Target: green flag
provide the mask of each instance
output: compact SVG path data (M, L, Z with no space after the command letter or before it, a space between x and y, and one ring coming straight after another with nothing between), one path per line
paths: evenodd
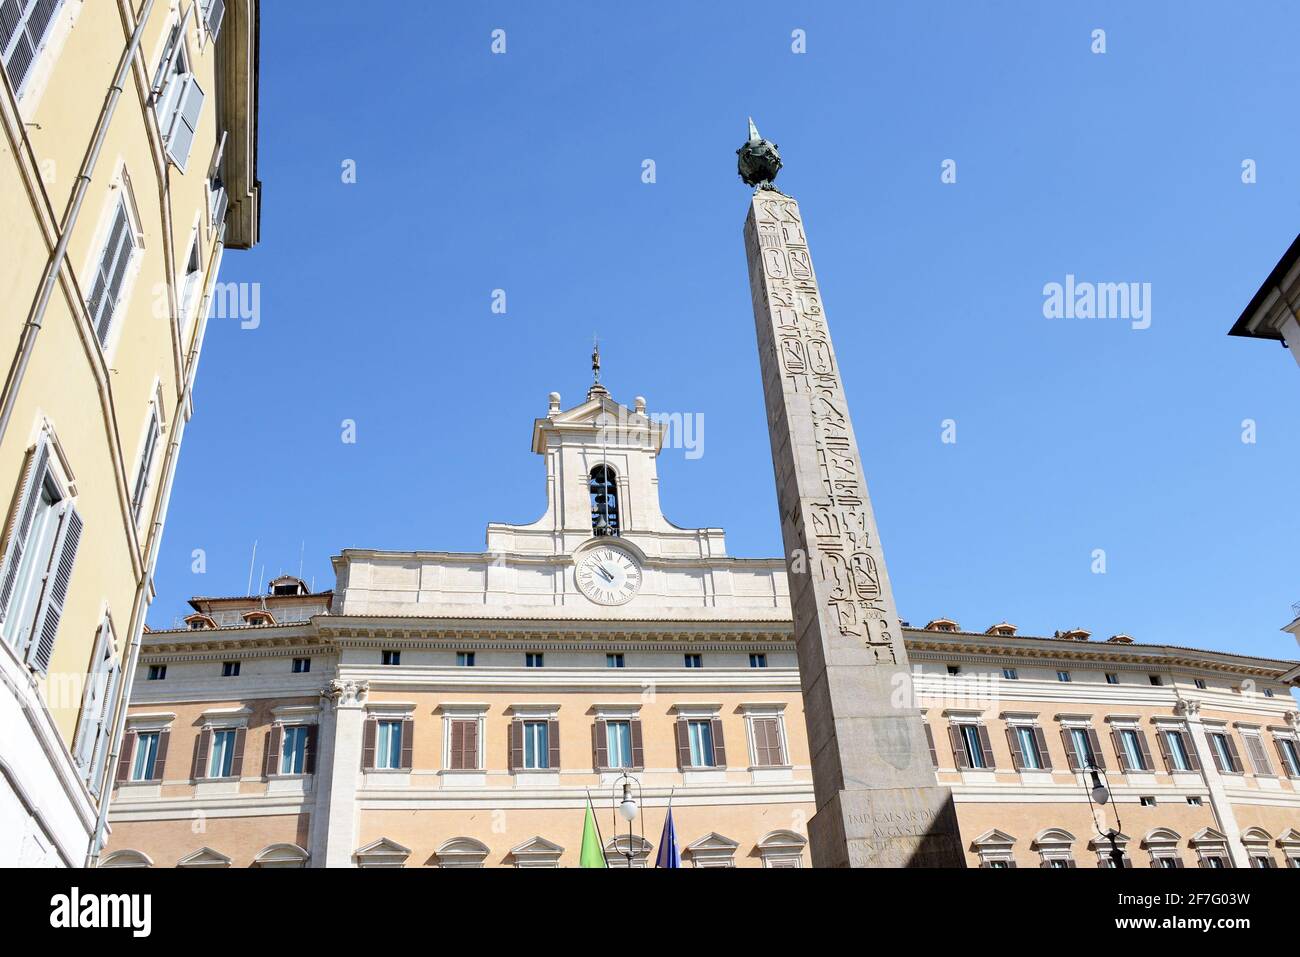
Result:
M588 795L581 846L579 866L583 868L604 868L608 866L605 858L599 831L591 801Z

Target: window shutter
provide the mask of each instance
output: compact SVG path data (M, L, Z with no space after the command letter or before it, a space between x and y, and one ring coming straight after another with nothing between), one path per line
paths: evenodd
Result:
M186 74L167 140L167 153L184 171L191 150L205 96L193 74Z
M1143 764L1142 771L1154 771L1154 762L1149 747L1146 734L1142 729L1138 728L1135 731L1140 754Z
M1012 757L1013 767L1016 771L1022 770L1024 764L1023 753L1019 743L1016 727L1008 725L1006 729L1006 734Z
M225 8L224 0L207 0L206 10L204 16L204 21L214 43L219 34Z
M688 722L680 716L675 723L675 729L679 770L685 770L691 766Z
M1064 746L1066 752L1068 765L1070 770L1081 770L1081 759L1075 747L1073 737L1069 728L1061 728L1061 735Z
M15 94L20 90L42 47L48 28L61 4L61 0L36 0L35 4L19 0L5 0L0 6L0 53L13 44L3 61ZM25 18L21 10L24 6L28 7Z
M939 765L935 743L931 727L927 722L923 722L923 726L933 767L937 769Z
M1187 755L1190 768L1193 771L1201 771L1201 764L1195 744L1189 732L1183 731L1177 732L1181 740L1185 751Z
M28 660L32 668L42 675L48 671L68 590L83 526L81 517L73 505L68 504L61 522L45 583L45 590L34 626Z
M987 729L982 723L976 726L985 763L985 769L990 770L994 770L996 766L990 740Z
M81 772L82 779L89 783L93 766L93 752L99 737L108 674L104 664L105 660L104 647L106 626L102 624L97 633L89 669L86 674L81 705L72 750L75 761Z
M1274 744L1279 756L1280 764L1285 776L1293 778L1296 777L1288 761L1288 756L1282 739L1274 737Z
M1156 738L1167 772L1173 773L1176 769L1167 741L1167 731L1163 729L1157 728L1156 733Z
M157 445L160 435L159 421L157 408L150 407L150 419L146 434L144 447L141 452L131 503L132 518L138 523L143 509L145 497L147 492Z
M318 732L319 728L317 724L307 726L307 735L303 767L303 774L314 774L316 769L316 756L318 745Z
M237 778L242 776L244 752L245 748L246 732L247 728L241 727L236 729L234 743L234 752L231 771L231 776Z
M722 721L720 717L714 717L712 721L713 751L713 766L719 768L725 768L727 764L725 744Z
M206 779L209 775L208 759L210 750L212 733L210 729L204 727L201 731L196 743L193 771L193 779Z
M449 753L448 757L450 770L463 770L464 734L465 736L464 722L458 719L451 719L449 726Z
M164 780L165 774L165 766L169 746L170 730L164 729L159 732L159 740L153 780L158 781Z
M1044 731L1040 726L1035 725L1032 730L1034 738L1038 751L1041 769L1051 771L1053 766Z
M123 735L115 778L115 783L119 784L130 780L130 771L138 732L132 731L126 731Z
M560 759L560 731L558 719L549 719L548 724L548 760L547 767L551 769L557 769L561 768Z
M401 725L401 761L400 768L405 769L411 769L413 765L414 720L410 718L404 718Z
M954 756L956 769L968 769L970 765L969 758L960 725L950 724L948 730Z
M608 750L607 725L605 720L597 720L592 724L593 754L594 769L598 771L607 769L609 765Z
M279 773L280 768L279 759L283 730L282 726L278 723L272 725L267 734L266 741L266 749L263 766L263 775L268 778Z
M512 772L521 769L523 765L523 723L521 719L516 718L511 721L509 729L509 740L508 744L509 756L509 768Z
M642 730L640 718L632 718L629 723L632 747L632 767L641 770L645 765Z
M92 754L89 782L90 789L95 795L100 793L102 775L115 713L115 701L120 679L121 668L115 659L111 662L100 712L95 744ZM109 647L112 644L110 631Z
M156 96L166 93L168 82L171 78L173 64L182 46L182 28L180 24L176 24L172 28L167 41L164 56L155 75L152 91Z
M1098 769L1105 771L1107 767L1104 755L1101 749L1099 739L1095 730L1087 727L1086 732L1093 755L1093 759Z
M1138 770L1131 767L1127 753L1125 749L1120 731L1113 729L1110 734L1121 770L1125 771Z
M464 720L463 760L461 765L468 770L479 770L478 749L478 739L479 719Z
M364 770L374 770L375 764L377 721L373 718L367 718L364 723L362 765Z
M1232 736L1225 730L1224 735L1224 739L1227 744L1230 759L1232 764L1231 773L1243 773L1244 768L1238 751Z
M0 621L4 618L12 599L21 560L26 548L49 458L49 446L43 438L28 453L17 503L6 531L6 547L3 579L0 583Z
M1257 776L1274 776L1266 751L1263 746L1262 737L1258 734L1242 735L1251 761L1253 773Z

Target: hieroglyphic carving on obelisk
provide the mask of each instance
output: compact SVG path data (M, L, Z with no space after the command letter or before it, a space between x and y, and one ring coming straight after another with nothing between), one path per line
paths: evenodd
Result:
M751 120L749 141L739 150L741 177L755 189L745 227L745 240L805 709L817 808L808 830L814 866L964 866L950 790L937 784L920 714L912 695L907 656L841 378L809 252L803 217L796 201L770 185L781 163L774 145L760 138Z

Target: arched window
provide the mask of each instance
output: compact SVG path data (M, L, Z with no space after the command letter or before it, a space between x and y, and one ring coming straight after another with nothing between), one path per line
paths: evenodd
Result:
M620 528L616 474L612 468L604 464L595 466L591 471L589 486L590 491L593 534L597 536L619 536Z

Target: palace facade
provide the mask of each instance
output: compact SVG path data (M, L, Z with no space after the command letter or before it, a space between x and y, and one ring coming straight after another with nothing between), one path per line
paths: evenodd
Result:
M116 758L138 643L153 594L153 574L208 316L224 249L252 247L258 239L259 193L256 158L257 4L252 0L5 0L0 6L0 339L6 371L0 390L0 480L5 506L0 578L0 866L81 866L93 859L106 820L109 771Z
M346 549L334 558L335 588L314 594L297 578L275 579L264 596L196 599L184 626L145 634L116 775L110 841L100 866L275 867L576 866L587 795L596 807L610 866L651 864L670 801L685 866L808 867L806 826L815 806L784 560L731 558L720 528L677 528L659 510L657 463L665 431L638 398L629 410L596 384L581 405L563 411L557 393L532 429L532 449L546 464L547 506L542 518L529 525L490 524L483 553ZM1298 663L1134 641L1120 634L1102 642L1077 629L1035 638L1004 622L974 632L941 618L905 631L916 705L925 717L931 762L953 793L969 866L1106 867L1114 840L1131 866L1300 866L1300 728L1291 689L1300 679ZM640 812L632 827L615 827L611 804L625 772L637 781ZM1090 789L1101 781L1108 803L1094 805Z

